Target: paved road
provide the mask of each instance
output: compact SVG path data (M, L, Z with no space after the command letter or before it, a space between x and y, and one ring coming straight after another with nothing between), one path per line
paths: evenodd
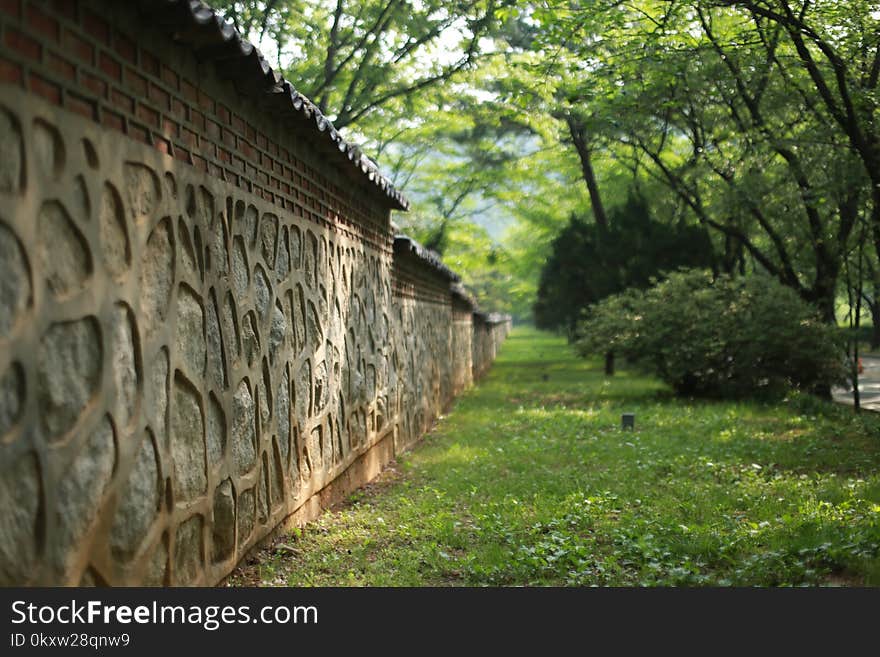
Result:
M869 410L880 412L880 357L867 357L862 357L863 371L859 378L860 401L862 408ZM832 390L833 399L841 403L852 404L852 391L842 388L836 388Z

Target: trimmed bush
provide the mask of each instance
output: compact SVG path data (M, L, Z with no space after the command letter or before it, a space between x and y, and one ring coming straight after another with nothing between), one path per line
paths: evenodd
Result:
M589 307L579 325L576 344L581 355L599 355L611 349L631 362L646 368L668 383L681 395L729 397L780 397L793 388L811 392L826 392L832 384L845 382L845 356L838 331L820 320L814 308L805 302L792 290L765 276L734 278L724 276L713 280L710 274L699 270L676 272L647 290L628 290Z

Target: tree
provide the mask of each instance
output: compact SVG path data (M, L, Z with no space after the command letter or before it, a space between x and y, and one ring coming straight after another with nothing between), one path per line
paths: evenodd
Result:
M714 0L716 4L747 13L753 20L758 30L773 30L786 36L795 54L791 57L804 74L799 78L789 77L799 95L811 98L810 105L822 107L839 131L846 137L851 151L859 160L870 182L870 218L876 246L880 254L880 126L876 120L880 105L877 94L880 77L880 12L876 3L869 0L838 1L834 0L794 3L784 0ZM773 63L781 69L785 68L781 58L773 57Z
M341 129L361 123L368 117L395 104L393 115L406 117L414 98L421 92L453 79L456 74L471 68L482 53L482 39L492 28L497 10L506 0L427 0L416 2L409 0L336 0L328 3L315 0L288 0L242 1L222 0L215 3L238 29L257 43L270 42L276 47L275 55L287 78Z
M577 324L586 308L611 295L629 288L644 288L664 273L683 267L712 267L713 253L706 230L685 224L670 226L652 219L645 200L633 195L626 204L611 210L606 228L573 215L568 225L553 242L552 251L542 272L535 307L535 320L539 327L566 331L571 337L575 337Z
M590 164L598 148L607 151L638 180L647 176L666 185L695 219L715 233L722 269L744 268L744 256L818 307L827 321L832 321L841 265L859 217L876 213L875 163L878 49L878 15L869 2L830 1L802 4L795 12L785 0L754 2L676 0L672 2L597 3L591 10L578 10L563 2L549 2L531 13L538 24L532 48L549 53L547 73L554 80L552 98L558 106L554 114L565 120L590 190L595 221L601 225L605 213Z

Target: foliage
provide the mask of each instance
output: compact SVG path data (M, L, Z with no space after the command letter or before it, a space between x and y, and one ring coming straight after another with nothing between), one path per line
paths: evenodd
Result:
M498 312L515 315L519 320L525 316L516 300L516 278L510 273L513 263L510 254L491 239L485 229L471 222L461 221L455 223L454 228L448 232L443 251L443 261L462 277L462 282L468 291L476 298L483 312ZM405 231L427 246L431 246L430 240L431 236L430 228L415 224Z
M713 264L713 251L705 230L697 226L679 225L672 226L653 220L643 199L632 195L626 204L611 211L609 225L604 227L573 216L568 225L553 242L551 252L542 271L535 306L535 322L540 328L563 329L573 332L584 308L629 287L646 288L661 272L683 267L707 267Z
M621 369L612 380L603 376L601 362L577 358L562 338L518 327L509 337L488 377L464 395L423 441L372 484L353 495L347 505L328 511L296 535L287 535L262 555L263 580L253 565L233 574L233 584L348 586L549 586L801 586L880 585L880 417L872 413L854 416L848 408L818 400L772 404L741 401L694 401L675 397L655 379ZM636 413L636 432L620 432L620 412Z
M730 262L747 259L754 269L769 273L820 309L826 321L832 321L835 295L843 261L857 221L868 218L876 230L880 225L880 136L877 132L877 87L880 74L879 14L873 2L832 0L794 5L787 0L676 0L672 2L597 3L589 9L573 10L570 3L550 1L537 13L534 45L558 53L548 71L555 83L561 114L569 122L573 144L582 160L599 149L614 152L619 166L664 184L694 218L715 233L716 244Z
M813 309L789 289L768 277L732 278L724 275L714 280L703 271L683 271L672 274L664 281L645 291L629 290L592 306L578 328L578 348L581 354L590 355L611 348L632 362L645 366L683 395L730 397L779 397L793 387L809 391L822 389L844 380L844 359L837 329L821 322Z
M406 0L335 0L329 3L318 0L214 0L230 21L258 44L267 40L275 46L275 56L296 88L314 101L322 112L332 117L337 128L342 129L384 110L399 119L422 91L446 82L471 67L481 54L480 42L494 24L495 0L424 0L417 2Z

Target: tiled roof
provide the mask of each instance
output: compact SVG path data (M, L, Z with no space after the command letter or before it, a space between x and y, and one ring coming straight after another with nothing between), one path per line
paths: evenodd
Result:
M459 298L469 305L474 311L478 311L478 305L474 296L460 283L453 283L450 288L453 296Z
M242 37L240 33L215 10L199 0L138 0L139 9L150 23L170 33L176 42L193 49L199 58L215 62L221 75L231 80L239 91L255 101L258 108L289 122L290 128L308 136L320 151L337 160L338 164L354 176L365 178L387 197L393 209L408 210L409 202L379 171L375 163L363 154L357 146L346 142L332 124L309 99L297 92L294 86L273 69L255 46Z
M394 251L399 252L410 253L436 271L451 282L456 283L460 282L460 277L445 264L436 252L426 248L415 240L403 234L399 234L395 236L394 245Z

